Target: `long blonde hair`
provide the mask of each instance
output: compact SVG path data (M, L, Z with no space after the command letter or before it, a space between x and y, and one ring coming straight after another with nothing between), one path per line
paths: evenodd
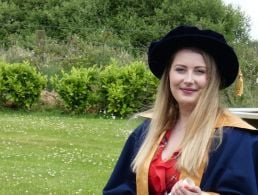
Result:
M211 141L214 133L214 126L217 118L222 112L219 106L219 93L220 79L214 59L206 53L196 48L188 48L202 55L207 66L208 74L208 83L201 94L195 107L190 115L186 128L186 133L180 146L181 154L177 162L178 169L183 169L191 174L196 175L199 167L205 162L207 163L207 159ZM170 91L169 76L170 67L174 58L175 54L171 57L170 63L166 68L160 82L155 103L153 108L154 112L147 134L144 141L132 163L132 168L135 173L143 163L149 154L154 144L158 139L161 133L173 127L176 123L179 116L179 109L176 101Z

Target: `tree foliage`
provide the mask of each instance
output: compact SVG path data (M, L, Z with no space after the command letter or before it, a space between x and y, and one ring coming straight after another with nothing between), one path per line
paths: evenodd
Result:
M198 0L194 1L190 0L175 1L171 0L165 0L163 3L161 8L157 11L157 15L160 23L167 23L165 31L168 31L171 27L179 24L183 24L196 25L203 28L209 28L215 30L224 34L230 41L239 40L246 40L248 37L248 32L249 28L247 19L242 12L238 9L233 9L232 6L225 6L221 0Z
M55 40L61 41L68 40L71 36L76 35L86 41L98 44L108 43L115 46L119 46L134 50L144 49L148 45L150 41L156 39L172 28L179 24L188 24L197 25L206 28L206 27L223 32L230 41L239 41L248 39L248 33L249 29L248 20L240 10L224 5L221 0L198 0L194 1L190 0L153 0L149 1L135 0L126 0L128 1L119 0L115 1L111 0L25 0L21 1L17 0L2 0L0 3L0 23L2 27L0 30L0 37L1 43L8 47L15 40L19 37L19 39L23 39L34 34L36 29L44 29L49 37Z

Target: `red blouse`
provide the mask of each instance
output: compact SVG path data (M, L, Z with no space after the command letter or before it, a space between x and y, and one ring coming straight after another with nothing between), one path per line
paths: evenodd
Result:
M179 180L179 176L180 174L178 170L176 170L175 166L176 162L179 152L175 152L169 160L163 161L161 155L166 145L171 133L171 130L168 130L165 135L160 144L150 164L149 170L149 174L148 178L149 182L149 194L154 195L163 195L167 192L170 192L174 184Z

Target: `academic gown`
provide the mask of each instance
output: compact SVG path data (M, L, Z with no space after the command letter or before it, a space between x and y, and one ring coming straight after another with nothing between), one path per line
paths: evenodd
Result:
M180 179L188 177L192 178L195 182L196 185L199 185L204 194L233 194L254 195L258 195L258 131L253 127L248 124L241 119L233 115L224 115L219 121L214 128L219 128L223 127L223 138L222 142L217 149L210 152L209 159L207 167L200 167L200 177L193 177L189 174L181 170ZM158 140L145 164L136 175L131 169L131 164L143 141L149 126L150 120L146 120L137 128L133 131L127 140L111 176L103 190L103 195L131 195L135 194L140 195L148 195L148 177L149 165L161 139L164 135L162 134Z

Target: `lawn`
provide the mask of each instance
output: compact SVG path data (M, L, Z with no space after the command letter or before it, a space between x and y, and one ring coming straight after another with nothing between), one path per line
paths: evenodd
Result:
M110 119L102 119L94 117L78 116L71 116L59 114L47 113L0 111L0 194L16 195L25 194L52 194L100 194L111 172L128 134L142 121L139 119L116 120Z

